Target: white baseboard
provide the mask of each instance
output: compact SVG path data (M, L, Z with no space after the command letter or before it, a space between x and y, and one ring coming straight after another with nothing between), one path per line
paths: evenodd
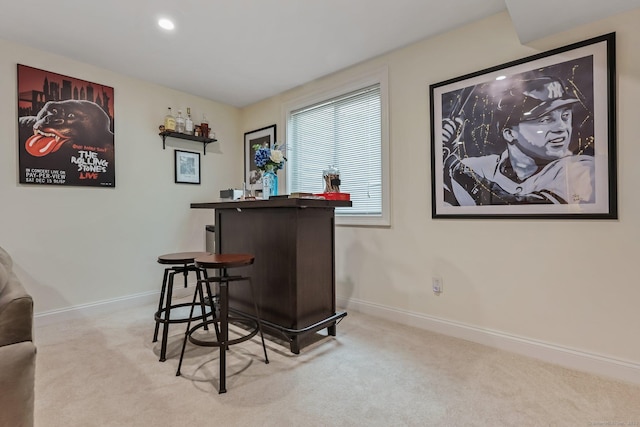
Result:
M61 309L38 313L34 314L34 327L39 327L64 321L96 316L134 307L155 303L157 304L160 291L150 291L128 296L65 308Z
M348 299L337 297L337 304L341 309L352 310L399 323L474 342L534 358L572 369L635 384L640 384L640 364L547 343L461 323L413 312L400 310L390 307L363 301L352 298Z
M160 290L154 290L117 298L79 305L51 311L36 313L34 315L34 327L38 327L56 323L63 321L102 315L125 309L143 306L149 304L158 304ZM195 283L189 283L187 288L180 286L174 286L173 293L173 298L183 298L192 296L195 288ZM149 316L153 316L152 312Z

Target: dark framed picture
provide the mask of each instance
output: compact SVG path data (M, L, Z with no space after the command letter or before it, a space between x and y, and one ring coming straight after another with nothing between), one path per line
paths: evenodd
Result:
M114 88L107 86L19 64L17 64L19 183L24 184L101 187L115 187L114 118Z
M254 146L258 145L266 147L272 147L276 140L276 125L275 124L260 129L244 133L245 178L246 188L252 190L262 190L261 174L260 170L256 167L255 160L255 151Z
M175 183L199 184L201 183L200 160L200 154L198 153L178 150L175 150Z
M442 82L430 85L432 193L432 218L492 218L617 219L617 205L615 107L615 32Z

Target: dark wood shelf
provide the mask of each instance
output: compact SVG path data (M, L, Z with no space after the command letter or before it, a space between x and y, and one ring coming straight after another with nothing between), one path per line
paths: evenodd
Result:
M206 155L206 146L213 142L217 142L217 140L206 137L186 134L172 131L163 131L158 134L162 137L163 143L163 149L167 148L166 147L166 137L170 137L179 139L192 140L190 141L202 142L203 146L204 155Z

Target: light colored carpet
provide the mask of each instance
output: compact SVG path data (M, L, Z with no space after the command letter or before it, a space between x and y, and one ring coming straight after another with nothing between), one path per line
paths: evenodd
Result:
M339 325L336 337L324 337L294 356L283 343L267 341L270 364L264 363L258 337L232 348L228 354L227 394L218 394L218 349L189 346L181 377L175 377L184 325L171 325L167 362L158 362L160 343L152 343L154 305L115 312L110 315L43 326L36 329L37 359L36 384L36 427L75 426L193 426L197 425L254 426L551 426L640 425L640 387L581 373L473 343L385 321L352 311Z

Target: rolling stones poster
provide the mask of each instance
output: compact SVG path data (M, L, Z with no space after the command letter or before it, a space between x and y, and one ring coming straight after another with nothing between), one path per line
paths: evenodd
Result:
M114 89L106 86L18 64L18 73L19 183L27 184L108 187L115 187L114 140Z

